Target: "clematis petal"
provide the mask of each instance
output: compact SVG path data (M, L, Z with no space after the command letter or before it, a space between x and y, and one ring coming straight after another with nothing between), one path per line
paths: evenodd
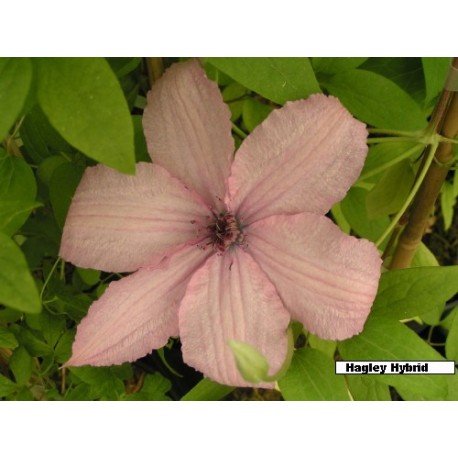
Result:
M330 220L324 216L307 213L290 216L273 216L252 224L247 230L248 250L275 286L285 306L290 312L293 318L303 323L307 330L324 339L340 340L353 336L361 331L372 306L377 290L381 269L381 260L375 245L366 240L360 240L345 234Z
M116 272L134 271L141 267L154 265L169 250L180 244L197 238L196 228L210 212L202 202L160 166L140 162L135 176L124 175L102 165L87 169L75 194L65 224L60 251L60 256L78 266Z
M229 191L226 201L231 208L242 216L244 222L249 223L276 214L291 214L305 212L326 213L334 203L342 199L350 187L360 174L367 152L366 140L367 132L364 124L354 119L336 98L318 94L310 96L307 100L287 103L283 108L276 110L243 142L236 155L228 181Z
M289 315L283 306L273 286L250 255L238 249L220 256L214 256L208 259L204 266L200 268L190 281L179 310L179 325L184 361L219 383L235 386L249 386L253 385L243 380L236 367L234 357L228 344L228 340L236 340L253 346L266 357L270 367L269 375L273 375L282 365L286 357L287 345L287 336L286 331L289 321ZM270 387L269 383L256 385Z
M183 296L191 274L205 261L209 254L193 246L182 249L158 267L153 269L144 268L133 274L118 281L112 282L101 298L92 304L87 315L78 326L71 359L65 364L68 366L77 366L89 364L95 366L113 365L133 361L166 344L170 336L178 335L178 305Z
M219 210L223 208L222 200L225 194L226 180L229 174L234 148L234 143L231 133L230 110L223 102L221 94L216 83L209 81L196 59L182 63L173 65L153 87L147 96L148 104L144 112L143 124L149 152L154 162L165 167L173 175L182 180L185 184L199 193L209 205Z

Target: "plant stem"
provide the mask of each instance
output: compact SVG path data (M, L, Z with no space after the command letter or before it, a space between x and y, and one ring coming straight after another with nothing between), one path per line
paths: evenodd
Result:
M163 62L161 57L149 57L145 58L146 62L149 83L152 88L153 83L159 79L162 75L164 70Z
M408 268L412 260L424 234L428 219L448 172L448 168L442 165L449 163L452 158L452 145L442 141L437 148L435 156L436 161L431 162L426 176L415 197L410 210L406 226L400 237L390 265L391 269ZM458 132L458 93L444 90L432 116L429 127L430 132L438 133L448 138L454 138ZM454 58L452 65L458 69L458 58Z
M366 179L384 171L390 167L403 160L418 152L424 148L424 145L416 144L403 153L397 156L393 159L365 173L360 176L359 180L363 181Z
M409 142L418 141L419 139L418 137L414 136L397 136L395 137L377 137L369 138L367 141L368 144L391 143L394 142Z
M375 243L376 247L381 246L380 245L396 226L401 218L404 214L410 204L415 197L418 190L425 179L429 168L433 162L434 157L437 149L438 149L438 144L432 146L428 154L427 159L423 165L421 171L416 180L414 185L402 207L394 217L390 224L384 232L380 237Z
M243 139L247 138L248 135L237 126L236 124L232 123L232 129L237 135Z
M368 132L372 134L378 134L394 136L409 137L413 138L411 139L421 138L423 134L423 131L405 131L386 129L372 128L368 128Z

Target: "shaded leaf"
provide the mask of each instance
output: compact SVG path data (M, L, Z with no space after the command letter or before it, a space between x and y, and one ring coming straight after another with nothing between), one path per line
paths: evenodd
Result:
M55 169L50 181L49 188L49 195L51 204L54 212L55 218L61 228L64 226L66 217L72 198L81 179L84 169L73 163L64 163Z
M253 131L260 123L266 119L268 115L272 112L273 108L256 100L252 99L247 99L243 105L243 109L242 113L243 117L243 121L245 125L249 132Z
M170 401L170 399L165 393L171 389L171 384L169 380L162 376L158 372L153 374L149 374L145 377L142 388L139 392L129 395L125 396L125 399L131 401Z
M3 140L19 115L25 103L32 79L32 66L29 58L5 58L1 57L0 62L0 140Z
M32 358L24 347L20 346L21 347L16 348L10 358L9 362L9 366L16 380L17 384L21 385L25 385L29 380L32 374Z
M18 388L16 384L6 377L0 374L0 398L6 397L13 393Z
M444 87L448 72L451 61L450 57L421 57L423 68L426 87L426 97L425 102L428 103L438 96Z
M368 70L383 76L389 79L410 95L416 102L422 105L425 97L425 84L421 59L418 57L403 58L393 57L372 57L362 64L360 69Z
M390 223L390 219L386 216L373 219L369 219L367 212L366 202L368 191L365 189L354 187L349 191L344 199L341 203L341 209L345 218L355 232L356 234L369 240L374 241L379 237Z
M6 348L11 349L16 348L18 344L17 340L15 336L12 332L5 328L1 326L0 327L0 348Z
M392 81L378 74L364 70L355 69L337 74L325 82L324 87L333 95L337 96L346 108L359 119L373 126L381 128L414 131L422 129L427 125L426 118L419 106L411 97Z
M29 158L36 164L40 164L42 160L50 156L55 152L63 152L71 154L75 151L70 144L65 141L62 137L52 126L39 105L35 105L26 115L20 127L20 135L25 147L25 155Z
M211 380L204 378L195 386L187 393L180 399L183 401L217 401L223 398L232 392L236 388L228 386L219 384Z
M335 74L346 70L353 69L358 67L365 62L369 58L363 57L312 57L311 60L312 65L316 73Z
M13 235L24 223L33 209L40 205L35 202L36 190L37 190L35 178L30 167L22 158L12 156L0 147L0 231L9 235Z
M408 196L414 182L415 176L409 161L405 160L398 163L386 170L380 179L372 189L368 192L366 200L367 210L369 218L373 219L397 213L402 207Z

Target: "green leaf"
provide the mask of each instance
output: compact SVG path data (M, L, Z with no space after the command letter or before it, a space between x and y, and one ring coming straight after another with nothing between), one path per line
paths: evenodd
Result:
M130 73L136 69L141 63L142 58L138 57L110 57L106 59L110 66L115 73L118 78L120 78Z
M63 333L65 332L66 324L66 319L62 316L57 316L50 313L45 310L44 309L40 315L39 314L43 336L50 347L54 347Z
M55 155L46 158L41 162L37 170L37 176L43 184L49 187L51 180L52 176L58 167L69 162L63 157L59 155Z
M458 266L449 266L447 267L421 267L389 271L382 274L377 295L372 310L374 315L400 319L406 319L414 317L441 306L458 291Z
M337 345L336 341L328 340L321 339L316 336L312 334L309 334L307 340L310 347L314 349L318 350L327 355L331 358L333 358Z
M397 213L400 210L408 196L414 181L415 175L408 160L404 160L387 169L375 186L368 192L366 202L368 215L370 219L386 216Z
M81 383L74 388L68 391L65 395L65 401L84 401L93 400L92 393L92 386L85 383Z
M223 101L226 103L239 99L246 95L246 94L250 92L243 86L236 82L234 82L226 86L222 92L223 97Z
M371 146L368 153L360 178L361 181L364 181L371 177L379 174L398 163L413 156L414 159L419 156L424 146L418 144L406 142L391 142L387 143L381 143Z
M78 268L75 270L79 273L78 274L85 284L92 286L96 284L100 281L100 276L101 272L97 270L92 269L88 269Z
M416 251L413 259L411 263L411 267L439 266L437 259L427 246L422 242L421 242Z
M445 348L446 355L447 359L458 361L458 313L455 313L447 338Z
M425 97L425 86L422 63L420 58L416 57L412 58L403 58L377 57L375 58L370 58L361 65L360 69L367 70L383 76L389 79L410 95L416 102L422 105Z
M15 378L18 385L25 385L29 380L32 374L32 358L24 347L20 345L13 353L9 361L9 366Z
M9 235L13 235L24 223L33 209L39 205L35 203L36 190L37 190L35 178L30 167L22 158L14 157L10 155L0 147L0 231Z
M363 57L312 57L311 60L312 65L316 73L335 74L347 70L353 69L358 67L365 62L369 58Z
M243 105L243 121L245 125L249 132L251 132L272 112L273 108L258 101L253 99L247 99Z
M56 168L51 178L49 186L49 195L51 204L54 212L55 218L61 229L64 225L65 221L72 198L81 179L84 169L73 163L65 163Z
M3 398L8 396L14 392L18 388L16 384L6 377L0 374L0 398Z
M42 357L44 356L48 356L52 354L52 348L48 344L44 342L43 338L40 332L33 331L24 326L18 328L17 338L21 345L23 345L27 351L31 356L38 356Z
M0 233L0 303L12 308L25 312L34 313L39 313L41 310L41 304L38 292L34 281L31 275L23 253L17 245L3 233Z
M379 382L364 375L352 375L347 377L347 382L352 398L356 401L390 401L391 398L388 385Z
M244 379L249 382L258 383L264 380L268 377L269 366L267 361L263 355L253 346L240 341L230 340L228 344L234 356L237 368Z
M169 380L157 373L146 375L142 388L139 392L129 395L125 396L125 399L131 401L170 401L170 399L165 393L171 389L171 384Z
M416 131L426 127L427 123L425 116L419 106L411 97L392 81L378 74L364 70L355 69L336 74L322 85L333 95L337 96L350 112L361 120L373 126L387 129L408 130Z
M75 329L67 330L58 341L54 351L54 357L57 362L61 364L64 363L70 359L72 346L75 336Z
M5 348L12 349L17 347L18 343L16 338L14 334L10 331L2 326L0 326L0 348Z
M376 219L369 219L367 212L366 202L368 190L357 187L352 187L344 199L341 203L341 209L345 218L356 233L360 236L370 240L375 241L384 231L390 222L389 217L380 217Z
M298 350L294 354L290 368L287 372L278 382L282 395L285 400L296 401L309 401L324 400L328 401L348 400L350 399L346 388L344 376L335 374L335 364L333 359L318 350L308 348Z
M204 378L185 395L181 399L181 401L217 401L223 398L232 392L236 388L228 386L219 384L211 380Z
M89 157L125 173L135 173L134 135L132 122L127 103L118 80L105 59L99 58L43 58L35 60L38 76L38 96L42 109L54 127L66 141Z
M73 376L76 376L78 379L91 386L91 396L95 399L118 399L121 394L124 393L124 386L123 382L113 371L113 367L97 367L83 366L81 367L70 367L69 369Z
M21 112L28 94L32 79L32 66L28 58L0 58L0 141L4 139L10 129Z
M40 164L42 160L50 156L55 152L63 152L69 154L73 154L74 150L52 126L39 105L35 105L26 115L20 129L20 135L25 147L25 154L36 164Z
M346 361L358 360L367 361L413 361L444 360L442 356L421 339L416 333L394 319L378 316L371 316L366 323L362 333L351 338L338 343L339 352ZM440 400L446 398L448 391L447 375L400 375L387 374L383 375L365 375L378 382L394 386L396 388L405 389L412 393L417 393L429 400Z
M303 99L314 93L321 92L310 62L308 58L248 58L211 58L205 59L217 68L230 76L239 83L268 99L283 105L286 101L293 100Z
M339 202L332 207L331 211L333 220L334 220L342 231L347 234L350 234L351 230L351 228L342 211L340 202Z
M447 181L445 181L442 188L440 197L441 207L442 214L444 222L444 229L447 231L451 226L453 219L454 209L456 201L454 194L453 184Z
M451 61L451 59L447 57L425 57L421 58L423 67L426 87L426 103L431 102L436 97L437 97L444 87L448 72Z
M151 162L151 158L148 153L144 133L142 122L142 115L133 115L132 120L134 128L134 136L135 150L136 162Z

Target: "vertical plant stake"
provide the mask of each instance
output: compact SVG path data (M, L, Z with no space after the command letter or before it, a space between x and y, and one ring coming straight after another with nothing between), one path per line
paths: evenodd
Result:
M440 141L434 154L433 161L429 164L424 160L423 167L430 166L411 206L406 215L407 222L397 244L390 267L392 269L396 269L409 267L417 248L420 243L425 231L427 222L448 172L448 167L453 158L452 153L452 143L444 141ZM445 86L431 119L426 133L433 135L440 134L445 139L453 139L458 133L458 58L455 58L452 63ZM431 154L432 144L425 149L425 157Z

